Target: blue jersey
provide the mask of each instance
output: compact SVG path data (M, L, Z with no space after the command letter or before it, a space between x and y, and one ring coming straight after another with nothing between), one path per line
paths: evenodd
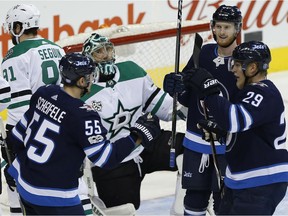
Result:
M228 63L229 57L222 58L218 56L218 48L217 44L207 44L202 47L199 58L199 66L206 69L219 81L220 84L221 96L233 101L234 94L235 96L238 91L236 84L236 80L232 72L228 70ZM200 101L196 94L192 92L186 91L179 96L179 102L188 108L187 127L183 144L188 149L198 152L208 154L212 154L210 143L202 140L202 132L197 128L197 124L200 119L204 119L204 114L202 105L203 101ZM221 145L219 142L215 142L216 150L217 154L225 154L225 145ZM194 67L193 61L193 57L191 57L188 63L183 70L183 72L187 71L190 68ZM214 117L210 115L210 119Z
M40 87L32 97L30 103L30 107L21 120L16 125L12 131L13 146L17 156L12 165L9 169L9 173L16 179L18 192L24 200L33 204L43 206L70 206L80 204L80 200L78 196L78 178L80 168L86 155L95 166L110 168L114 167L119 163L135 148L135 144L130 136L123 137L114 143L110 143L106 138L107 130L102 126L99 114L79 99L74 98L67 94L61 87L54 85L47 86Z
M247 188L270 184L280 182L288 182L288 153L285 146L286 138L285 128L286 128L284 105L280 92L270 80L263 80L263 81L245 86L239 93L235 104L233 104L224 98L214 95L206 98L205 103L210 112L214 115L216 121L220 126L236 136L236 140L232 141L228 139L226 156L228 165L226 172L225 184L232 189L238 189Z

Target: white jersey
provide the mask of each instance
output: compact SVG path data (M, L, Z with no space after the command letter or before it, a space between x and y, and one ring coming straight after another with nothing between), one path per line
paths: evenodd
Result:
M0 75L0 112L7 108L8 104L9 103L11 99L11 95L9 83L2 77Z
M116 73L114 79L109 81L97 83L92 85L90 94L84 95L83 100L99 113L100 117L101 117L103 126L107 129L108 133L107 138L113 142L130 134L129 128L134 125L136 121L143 112L150 112L158 116L162 120L167 121L171 120L171 116L173 103L172 104L173 98L162 90L155 86L152 80L146 72L139 66L133 62L129 61L116 64ZM143 146L140 146L122 161L126 161L134 158L140 154L143 150Z
M8 51L2 63L2 76L9 82L11 90L11 102L8 107L8 115L7 124L14 125L20 120L26 110L28 109L31 96L39 87L48 84L60 84L61 81L58 68L59 62L63 55L65 55L64 50L52 42L43 38L36 37L38 38L28 39L19 43Z

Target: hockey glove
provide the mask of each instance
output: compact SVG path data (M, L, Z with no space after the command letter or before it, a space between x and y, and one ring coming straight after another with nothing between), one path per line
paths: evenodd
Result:
M198 94L199 98L203 98L207 96L220 93L218 80L213 78L213 77L206 69L202 68L193 68L183 72L183 81L186 88L186 89L194 91Z
M142 144L144 148L149 148L151 144L152 145L154 140L161 134L161 130L158 117L157 116L153 116L149 113L139 117L134 126L130 128L131 133L133 133L140 137L142 140Z
M163 84L163 88L165 92L166 92L171 96L175 95L173 94L176 93L182 93L185 88L184 84L182 80L182 76L181 74L177 74L173 72L172 73L166 74L164 78Z
M212 141L211 140L211 135L213 139L214 140L220 142L221 144L225 144L227 132L223 129L215 122L212 120L206 120L202 119L198 122L197 127L200 129L202 129L202 139L208 142Z

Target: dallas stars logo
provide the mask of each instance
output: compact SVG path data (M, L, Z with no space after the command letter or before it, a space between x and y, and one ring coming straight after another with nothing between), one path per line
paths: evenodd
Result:
M107 119L105 119L103 120L109 124L110 124L109 131L108 131L111 135L110 139L111 138L115 137L121 130L129 130L129 129L131 126L131 121L134 115L140 106L135 107L131 109L125 109L121 102L121 101L118 100L118 107L117 112L114 113L113 116Z

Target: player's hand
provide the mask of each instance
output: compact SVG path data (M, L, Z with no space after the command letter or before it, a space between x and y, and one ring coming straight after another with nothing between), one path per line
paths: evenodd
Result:
M219 89L219 84L217 79L213 78L213 77L206 69L202 68L193 68L183 72L183 81L186 88L186 89L190 90L195 91L196 94L198 94L199 98L203 98L207 96L215 94L219 94L220 90Z
M183 92L185 88L184 84L182 80L182 75L180 74L176 74L175 72L171 72L173 73L166 74L164 78L163 84L163 88L165 92L166 92L171 96L175 95L173 94L176 93L181 93Z
M224 129L223 129L215 122L211 120L208 120L202 119L198 122L197 127L200 129L202 129L202 139L208 142L212 141L211 140L211 135L213 139L214 140L220 142L221 144L225 144L227 133Z
M134 126L130 128L131 133L133 133L137 134L138 137L142 139L142 143L141 143L144 147L145 148L149 148L149 144L150 146L156 138L161 134L161 130L158 117L157 116L153 116L149 113L139 117Z

